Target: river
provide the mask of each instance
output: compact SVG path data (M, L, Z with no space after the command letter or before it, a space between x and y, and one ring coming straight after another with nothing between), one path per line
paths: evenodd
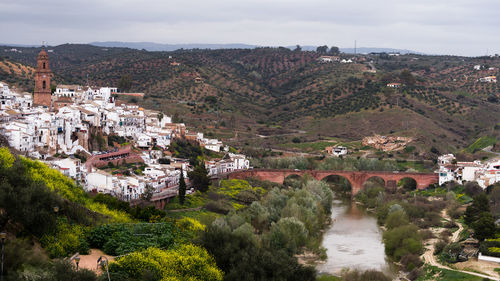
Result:
M395 271L394 267L386 259L384 251L384 245L382 241L382 231L377 224L376 218L353 203L338 200L334 200L331 215L332 223L325 232L323 237L322 246L327 249L327 258L326 263L317 265L317 268L320 273L326 273L334 275L338 275L343 268L374 269L382 271L387 274L394 275Z

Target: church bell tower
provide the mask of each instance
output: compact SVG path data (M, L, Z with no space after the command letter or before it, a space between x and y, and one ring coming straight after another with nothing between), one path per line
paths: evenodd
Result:
M34 100L33 102L35 106L45 106L51 109L51 86L50 81L52 73L49 67L49 58L47 53L43 47L37 57L37 66L35 74L35 79Z

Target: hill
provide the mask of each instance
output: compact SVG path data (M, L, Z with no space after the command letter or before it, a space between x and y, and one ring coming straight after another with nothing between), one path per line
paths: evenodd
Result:
M33 67L20 63L11 61L0 57L0 81L3 81L15 86L25 89L30 90L34 85L33 79L35 70Z
M67 44L50 48L51 68L64 82L86 84L87 79L91 85L127 85L130 81L131 87L122 90L146 92L145 98L139 101L143 106L167 112L201 130L239 146L273 147L296 138L303 142L315 141L321 138L339 138L345 141L354 141L375 133L385 135L395 134L415 137L419 155L424 156L434 146L442 152L459 151L482 136L497 134L500 120L497 83L478 82L478 78L498 74L500 59L495 57L472 58L449 56L403 55L399 56L377 55L364 55L356 57L354 63L321 63L316 59L321 55L311 51L292 51L287 48L227 49L221 50L182 50L170 52L151 52L126 48L97 47L89 45ZM4 52L9 61L34 66L38 48L19 48L23 52ZM385 86L391 82L401 82L406 85L398 89ZM483 65L482 70L474 70L473 65ZM347 59L353 56L341 55Z
M389 53L410 54L424 54L422 53L405 49L386 48L368 47L360 47L355 49L353 48L340 48L341 52L353 54L356 50L356 53L360 54L379 53Z
M181 49L251 49L259 47L255 45L241 44L236 43L230 44L195 44L197 43L189 44L165 44L150 42L126 42L109 41L105 42L92 42L88 44L90 45L102 47L116 47L129 48L141 50L143 49L149 51L175 51Z
M130 42L108 41L103 42L91 42L90 45L101 47L116 47L152 51L174 51L182 49L188 50L197 49L246 49L263 48L264 46L237 43L227 44L205 44L201 43L183 44L166 44L150 42ZM358 54L366 54L374 52L379 53L383 53L418 54L423 54L421 53L404 49L385 48L367 47L360 47L356 49ZM306 45L300 47L304 51L315 51L318 46ZM340 48L340 51L344 53L355 53L354 48ZM285 47L291 50L296 49L296 44L292 46L287 46ZM31 46L20 46L23 47L33 47Z

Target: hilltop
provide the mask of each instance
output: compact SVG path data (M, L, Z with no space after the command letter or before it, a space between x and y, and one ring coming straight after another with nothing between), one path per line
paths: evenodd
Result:
M265 46L238 43L220 44L205 44L201 43L183 44L169 44L149 42L131 42L109 41L103 42L92 42L88 44L90 45L102 47L117 47L151 51L174 51L182 49L190 50L193 49L245 49L264 48ZM388 48L366 47L360 47L355 50L354 48L340 48L340 51L344 53L353 53L366 54L374 52L378 53L387 52L385 53L415 54L422 54L411 50ZM318 46L304 45L305 46L300 46L303 51L316 51ZM298 47L295 45L293 46L287 46L285 47L292 50ZM22 46L26 48L30 46Z
M241 146L274 147L297 138L299 142L313 142L319 139L332 139L352 142L373 134L390 135L394 134L414 137L420 155L425 156L433 146L441 152L460 151L484 135L497 136L500 119L497 83L478 82L478 78L498 74L500 59L495 57L472 58L453 56L402 55L398 56L378 55L360 55L351 63L319 63L320 54L312 51L293 51L287 48L225 49L213 50L181 50L169 52L150 52L142 50L73 44L66 44L50 48L51 68L60 77L59 82L98 85L117 85L126 91L146 93L145 99L137 101L143 106L176 114L179 119L205 131ZM3 52L7 60L33 67L39 48L18 48L21 52ZM400 88L390 88L385 85L391 82L401 82L406 85ZM341 54L342 58L351 59L352 55ZM475 70L474 65L482 65L481 69ZM260 139L257 135L273 136Z

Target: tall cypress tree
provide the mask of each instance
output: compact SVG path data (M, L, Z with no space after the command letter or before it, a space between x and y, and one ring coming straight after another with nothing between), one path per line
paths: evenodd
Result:
M186 189L186 185L183 172L183 170L181 167L181 173L179 181L179 190L178 195L180 204L183 205L185 200Z

